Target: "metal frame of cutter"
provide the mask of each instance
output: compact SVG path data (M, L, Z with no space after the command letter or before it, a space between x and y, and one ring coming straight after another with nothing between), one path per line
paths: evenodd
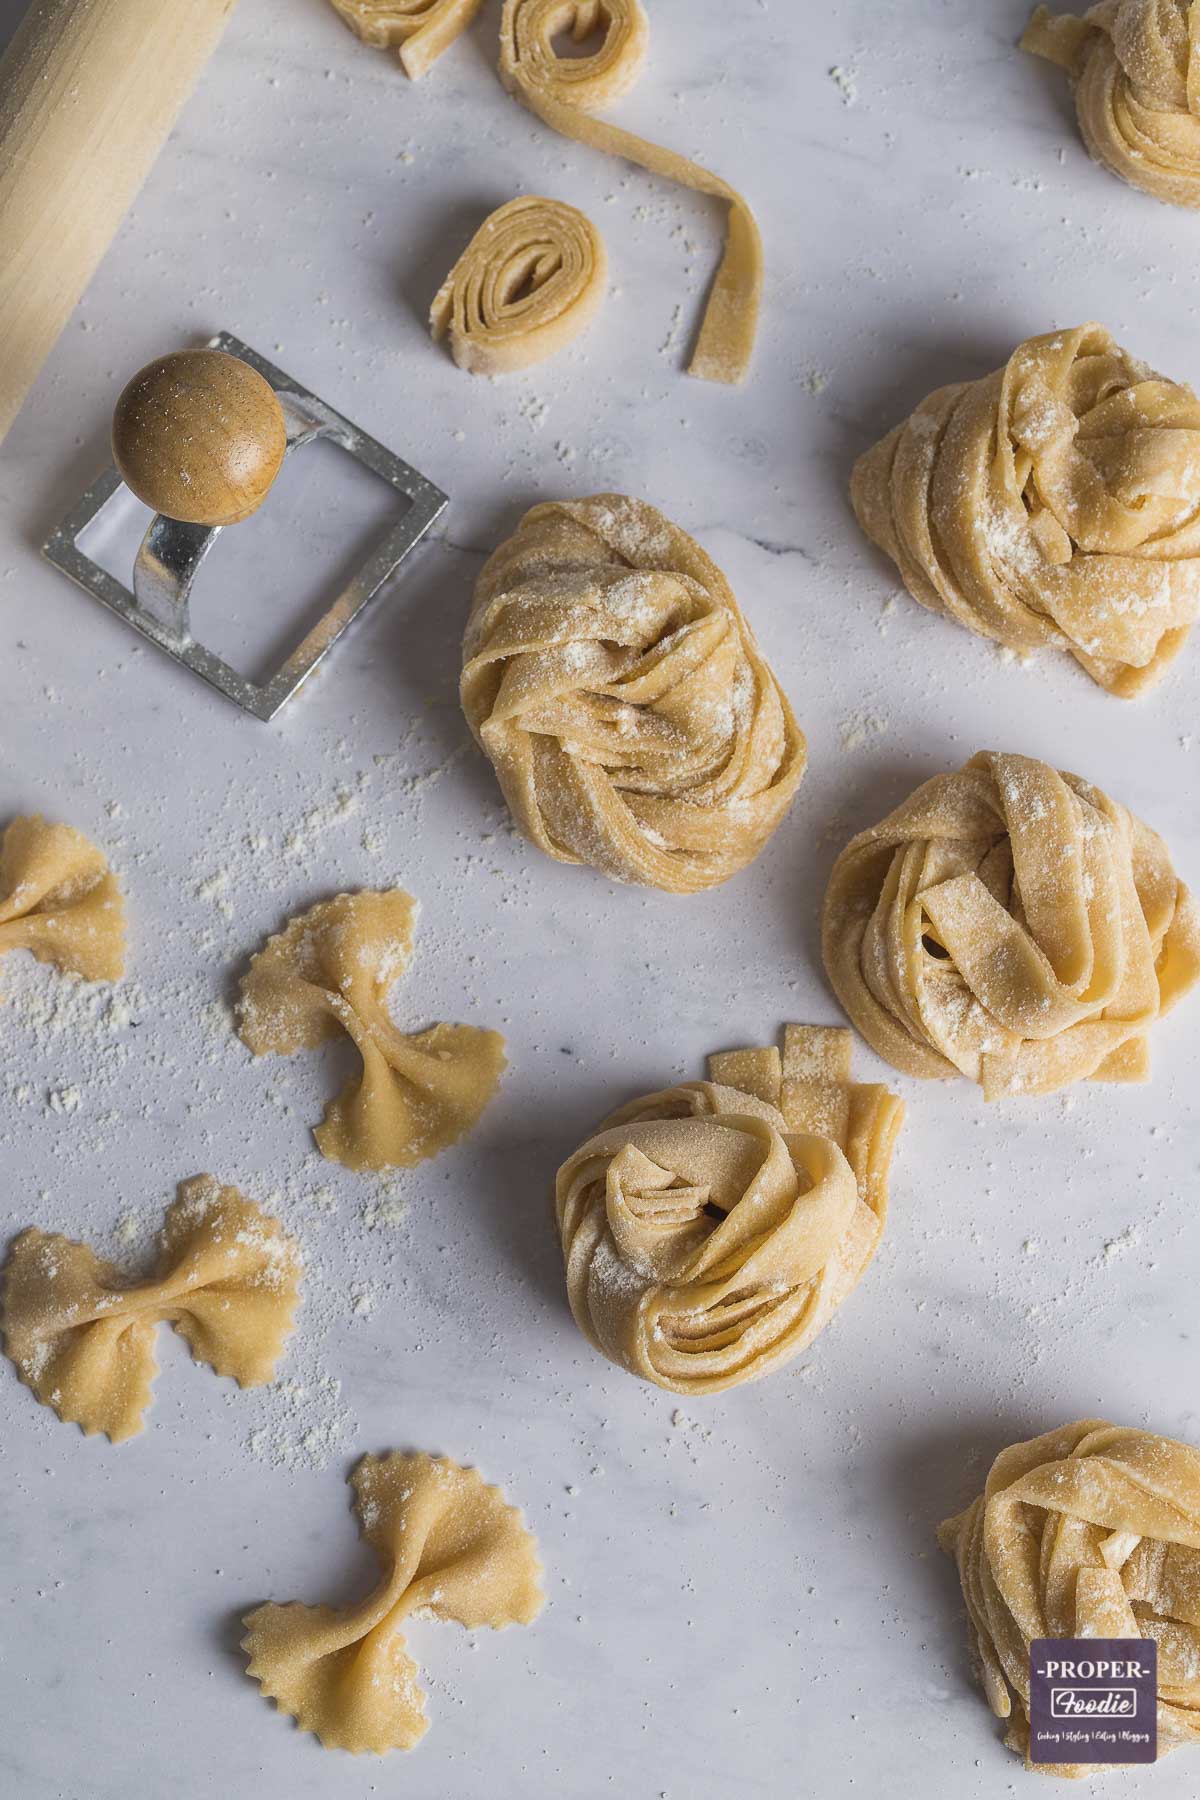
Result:
M271 719L298 690L358 614L364 610L444 510L449 498L424 476L291 377L228 332L220 332L208 346L234 355L254 367L278 394L287 422L287 454L320 437L332 442L407 498L409 506L318 621L264 685L249 680L192 637L189 619L190 590L200 567L222 528L185 524L157 514L151 522L135 560L132 592L80 550L78 539L124 487L116 468L110 466L88 489L42 547L46 559L152 642L242 708L264 721Z

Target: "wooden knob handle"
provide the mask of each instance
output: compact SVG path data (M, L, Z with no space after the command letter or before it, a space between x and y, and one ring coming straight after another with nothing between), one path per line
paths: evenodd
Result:
M112 441L115 462L127 486L148 506L172 519L209 526L224 526L246 518L260 506L279 471L286 449L286 424L278 398L266 380L241 359L217 350L186 350L162 356L137 373L122 392L114 412Z

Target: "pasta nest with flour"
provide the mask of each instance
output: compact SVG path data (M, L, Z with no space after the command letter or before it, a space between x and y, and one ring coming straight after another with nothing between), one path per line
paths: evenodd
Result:
M551 502L534 507L490 558L479 576L464 642L461 694L467 721L494 767L515 822L533 843L561 862L590 864L613 878L686 894L720 884L758 855L784 816L803 775L807 753L803 734L722 573L690 537L648 504L608 493L577 502Z
M1090 324L1030 339L1016 348L1004 368L982 379L939 388L855 465L851 490L855 511L866 534L895 562L907 589L920 603L1017 652L1056 647L1072 654L1097 684L1124 698L1153 687L1181 649L1200 611L1200 402L1190 387L1155 374L1118 346L1102 326Z
M1091 157L1132 185L1166 202L1200 208L1200 11L1191 0L1101 0L1083 15L1054 15L1039 5L1021 41L1021 47L1064 68L1072 81L1080 132Z
M850 1081L851 1032L789 1025L782 1056L777 1048L722 1053L709 1059L709 1081L690 1082L638 1099L615 1113L560 1168L556 1185L556 1208L572 1312L582 1332L601 1353L642 1379L675 1393L710 1393L764 1376L794 1358L817 1336L863 1275L882 1237L887 1207L889 1167L904 1105L884 1088Z
M834 864L824 904L823 952L831 982L852 1021L879 1054L909 1076L944 1078L960 1073L981 1084L985 1098L1051 1092L1079 1080L1138 1081L1148 1076L1148 1029L1200 978L1200 916L1160 837L1122 806L1083 779L1022 755L982 752L955 773L933 777L883 821L854 838Z
M1151 1639L1158 1645L1158 1753L1200 1740L1200 1451L1152 1433L1086 1419L1005 1449L992 1464L982 1496L939 1528L939 1542L957 1562L970 1624L972 1647L982 1685L995 1716L1009 1722L1008 1747L1027 1755L1030 1741L1030 1646L1034 1639ZM1096 1764L1037 1765L1042 1773L1082 1777L1096 1772Z

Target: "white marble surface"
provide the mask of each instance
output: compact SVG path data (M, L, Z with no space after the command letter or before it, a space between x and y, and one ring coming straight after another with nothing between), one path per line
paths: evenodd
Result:
M886 1245L863 1288L800 1365L755 1387L682 1407L591 1355L567 1314L548 1197L556 1161L611 1104L699 1066L712 1046L769 1041L783 1019L836 1020L817 957L817 900L839 843L927 775L984 746L1018 748L1085 772L1163 829L1183 871L1200 880L1194 651L1147 703L1115 703L1063 661L1022 668L909 602L861 539L844 498L851 457L936 382L988 370L1028 333L1094 316L1167 371L1197 381L1197 220L1125 190L1084 158L1061 79L1014 51L1026 0L655 1L651 65L620 116L651 136L705 156L758 206L770 255L764 331L751 382L732 393L687 381L680 363L720 234L709 205L550 136L506 98L490 71L499 5L420 87L353 39L321 0L249 0L0 457L0 815L45 808L98 836L126 878L134 926L129 1018L81 1029L53 1013L54 981L9 961L0 1051L0 1222L6 1234L32 1220L107 1243L125 1214L144 1235L178 1178L208 1168L275 1202L307 1242L312 1269L302 1336L286 1369L304 1398L243 1395L193 1364L168 1332L149 1431L118 1450L57 1424L2 1367L0 1789L14 1800L412 1795L424 1800L830 1794L990 1800L1030 1788L967 1678L958 1587L932 1531L975 1490L1000 1444L1085 1413L1197 1438L1197 1005L1158 1030L1153 1085L987 1111L972 1090L901 1084L910 1104ZM724 890L687 902L625 890L543 859L511 835L455 706L457 641L478 559L532 499L614 487L646 496L696 533L728 571L810 735L812 767L792 814L756 867ZM103 458L107 415L122 378L152 354L226 326L257 345L420 465L454 496L443 534L286 716L270 728L235 714L40 563L35 545ZM476 1463L524 1506L544 1549L550 1604L536 1628L471 1642L453 1627L415 1626L433 1725L417 1753L378 1764L322 1752L259 1699L236 1654L237 1616L263 1597L339 1598L368 1579L343 1480L358 1452L421 1445ZM404 1008L503 1026L513 1067L472 1140L387 1190L320 1162L307 1135L336 1072L319 1058L252 1065L219 1014L244 955L289 912L333 890L397 877L423 899L423 929ZM553 365L496 386L462 376L428 343L421 320L439 278L485 210L526 186L587 207L609 238L616 291L585 344ZM257 652L283 632L373 505L322 461L279 495L279 518L227 536L211 568L212 634ZM1167 1800L1196 1794L1200 1758L1110 1783Z

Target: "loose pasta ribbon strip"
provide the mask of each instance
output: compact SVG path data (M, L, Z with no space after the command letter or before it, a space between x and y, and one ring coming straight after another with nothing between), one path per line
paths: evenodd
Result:
M755 217L743 197L725 181L697 163L593 116L623 95L637 81L646 51L649 26L640 0L505 0L501 26L500 75L505 87L549 127L581 143L632 162L651 173L726 202L729 210L724 254L712 286L688 373L709 381L730 384L743 380L752 356L762 292L763 258L761 237ZM553 40L568 27L580 44L597 31L604 33L600 46L590 55L559 57Z
M269 1382L293 1324L302 1270L298 1249L279 1224L235 1189L204 1175L183 1182L165 1217L158 1270L150 1280L134 1282L84 1244L31 1227L14 1241L5 1273L2 1308L5 1349L24 1383L65 1422L78 1423L86 1434L105 1433L115 1444L140 1432L157 1368L153 1344L159 1323L173 1324L198 1360L247 1387Z
M384 1570L377 1588L360 1605L348 1607L264 1604L245 1617L248 1673L278 1707L319 1738L325 1748L382 1755L394 1748L411 1749L428 1729L417 1666L406 1650L402 1623L414 1614L457 1622L469 1630L532 1623L544 1605L536 1543L519 1514L497 1488L485 1485L476 1470L424 1454L394 1453L364 1457L353 1472L354 1506L363 1536Z

